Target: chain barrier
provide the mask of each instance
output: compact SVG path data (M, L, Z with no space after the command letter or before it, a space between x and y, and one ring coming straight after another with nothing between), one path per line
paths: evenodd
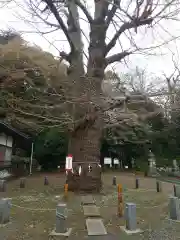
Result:
M28 211L54 211L57 209L51 209L49 208L45 209L35 208L37 209L33 208L29 208L17 205L13 204L11 204L11 206L22 209L24 209Z

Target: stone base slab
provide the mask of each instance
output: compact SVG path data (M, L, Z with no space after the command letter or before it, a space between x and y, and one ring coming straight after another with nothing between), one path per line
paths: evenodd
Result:
M63 233L57 233L54 229L50 234L50 236L56 236L59 237L57 236L61 237L61 236L65 237L69 237L72 231L72 228L67 229L67 232Z
M141 233L144 232L140 229L132 230L134 231L126 229L126 227L124 226L120 226L121 230L124 231L127 235L138 234L136 233Z

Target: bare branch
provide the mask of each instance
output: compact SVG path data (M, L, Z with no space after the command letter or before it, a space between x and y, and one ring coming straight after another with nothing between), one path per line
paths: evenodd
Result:
M86 5L84 5L79 1L81 0L75 0L75 2L77 5L83 12L87 18L90 24L91 22L92 24L93 19L85 6Z
M64 33L70 45L71 49L72 52L74 50L74 46L73 42L70 37L68 31L68 30L62 19L59 14L57 9L53 3L53 1L51 0L44 0L45 4L46 3L48 7L51 11L55 17Z
M116 44L117 39L119 38L122 33L129 29L131 29L139 26L148 25L152 23L153 19L154 18L150 18L146 19L136 19L133 21L124 23L116 33L112 39L107 45L105 51L105 55L109 54L108 53Z
M134 52L128 51L130 52L126 51L123 51L125 52L118 53L113 55L106 58L106 66L110 64L115 62L120 61L126 57L127 56L133 53Z
M111 9L108 13L107 20L106 21L107 27L108 27L114 16L118 8L118 4L120 4L120 0L114 0L113 3L113 5Z

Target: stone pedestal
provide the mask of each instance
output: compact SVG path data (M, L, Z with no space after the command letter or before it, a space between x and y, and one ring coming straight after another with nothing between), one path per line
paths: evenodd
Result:
M141 230L137 228L136 211L136 204L132 203L126 203L125 213L125 217L126 225L121 227L121 229L127 233L127 234L131 234L143 232Z
M6 181L4 180L0 180L0 192L5 192L6 190Z
M171 196L169 199L169 216L171 220L174 220L179 221L180 219L180 199L179 201L178 197Z
M71 228L67 228L67 209L66 204L62 203L61 203L57 205L56 212L56 225L55 230L52 231L50 235L52 236L67 237L71 234L72 229Z
M11 199L5 198L1 199L0 200L0 224L2 225L7 224L10 220L10 213L11 203Z
M59 204L57 205L56 214L56 233L63 233L67 232L67 228L66 224L67 226L66 222L67 214L66 204L62 203L63 204Z

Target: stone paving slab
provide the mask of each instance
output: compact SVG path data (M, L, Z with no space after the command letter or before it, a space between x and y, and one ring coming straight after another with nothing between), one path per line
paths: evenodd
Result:
M89 217L100 217L100 214L99 207L98 207L95 205L85 205L84 207L83 205L84 216Z
M107 232L102 220L103 219L86 219L86 223L88 234L88 236L92 236L107 235Z
M94 204L94 199L92 195L86 195L88 196L83 196L81 197L81 201L83 205L87 205Z
M98 236L88 236L87 240L120 240L120 238L121 237L110 234L106 234L108 235Z

